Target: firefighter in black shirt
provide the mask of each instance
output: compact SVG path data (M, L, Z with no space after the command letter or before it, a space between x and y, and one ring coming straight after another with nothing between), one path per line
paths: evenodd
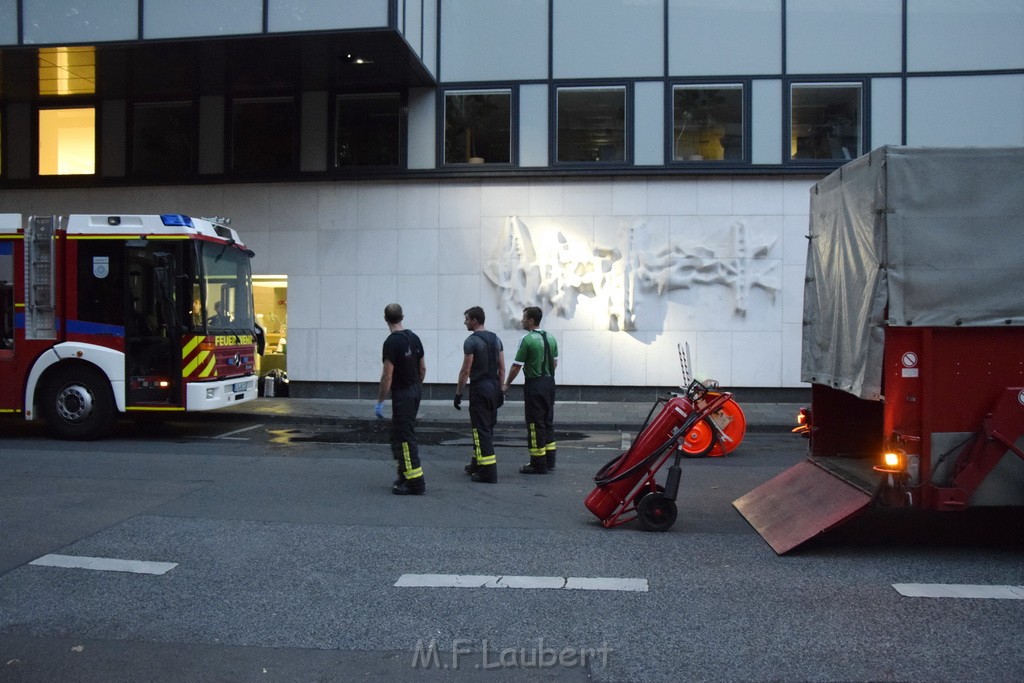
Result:
M383 417L383 403L390 391L392 401L391 448L398 465L398 478L394 483L392 492L397 495L423 495L425 487L416 438L415 429L421 397L421 386L425 376L424 350L419 337L402 326L403 312L400 304L392 303L385 307L384 316L391 333L383 344L383 367L375 413L379 417Z

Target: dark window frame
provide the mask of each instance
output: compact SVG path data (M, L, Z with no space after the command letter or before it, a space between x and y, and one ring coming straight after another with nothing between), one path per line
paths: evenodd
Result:
M329 92L327 150L326 148L328 172L342 175L376 170L391 171L405 171L407 166L407 129L408 109L407 90L391 90L345 91L339 90ZM359 164L341 165L337 163L340 140L338 128L339 100L343 98L376 97L389 96L397 96L398 103L397 118L397 162L393 164Z
M504 168L517 167L519 163L519 128L518 124L519 94L517 85L503 85L483 86L475 84L471 86L448 85L439 89L438 98L437 151L437 163L439 168L454 169L481 170L485 168ZM448 137L447 133L448 127L448 97L452 95L500 95L507 94L509 111L508 132L508 161L487 161L485 157L483 163L447 161Z
M199 112L198 101L194 99L182 98L171 100L141 100L128 102L125 147L127 157L126 164L126 177L149 180L176 181L186 181L198 177L199 141ZM137 146L138 127L137 114L139 108L153 108L172 105L188 107L188 119L186 128L190 153L187 171L182 175L140 172L137 166L138 161Z
M783 105L782 166L804 165L821 168L832 168L837 167L870 151L870 77L847 77L839 76L831 77L803 76L783 79ZM855 150L846 149L850 157L840 156L821 157L795 156L800 153L799 149L794 150L793 121L793 101L794 89L800 87L824 89L829 88L856 87L859 91L859 110L860 120L855 126L859 148Z
M727 78L700 80L670 80L666 82L665 99L665 166L670 167L700 167L717 168L740 165L748 167L751 163L752 135L752 83L749 78ZM677 144L675 105L675 97L677 90L684 89L716 89L740 90L740 104L739 141L738 146L739 158L707 159L676 158Z
M549 159L548 168L621 168L633 166L635 153L634 124L635 116L634 81L618 80L606 81L560 81L551 83L549 89ZM573 160L561 161L558 156L559 146L559 113L558 98L560 91L580 91L623 90L623 160Z
M237 94L225 97L226 102L224 123L226 130L224 141L225 168L224 175L230 177L300 177L300 156L301 98L293 93L260 95ZM236 137L239 128L236 116L240 105L258 104L257 103L286 104L290 106L289 124L286 129L289 135L288 145L290 160L286 168L238 168L238 151L236 147Z

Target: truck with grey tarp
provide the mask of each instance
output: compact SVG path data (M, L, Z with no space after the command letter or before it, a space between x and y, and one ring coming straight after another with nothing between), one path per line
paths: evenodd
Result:
M1024 506L1024 148L938 148L882 147L837 169L811 189L802 340L801 380L811 384L811 402L802 431L808 438L808 458L733 502L736 508L780 555L875 505L954 511L974 506Z

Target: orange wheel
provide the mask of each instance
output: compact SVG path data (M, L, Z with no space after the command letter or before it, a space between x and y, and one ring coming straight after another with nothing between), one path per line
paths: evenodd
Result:
M722 433L718 437L709 455L713 457L723 456L732 451L739 445L745 435L746 423L744 413L740 407L734 400L730 399L723 405L721 409L708 417Z
M684 456L690 458L696 458L705 456L712 452L716 442L716 436L714 427L705 419L700 420L692 426L690 430L680 442L680 446Z

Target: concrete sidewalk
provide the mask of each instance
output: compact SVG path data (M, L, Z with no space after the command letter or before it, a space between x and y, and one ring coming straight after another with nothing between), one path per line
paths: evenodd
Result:
M309 424L350 424L376 420L374 413L375 401L363 399L262 398L220 410L193 414L217 419L237 419L242 416L263 421ZM612 402L558 401L555 407L555 426L560 429L580 428L634 431L642 427L655 402ZM739 402L750 431L787 431L794 426L800 403ZM426 400L421 403L419 418L421 425L464 427L469 424L468 402L464 402L462 411L456 411L449 400ZM523 419L523 401L507 401L499 413L499 424L520 423ZM389 400L385 405L385 415L389 417L391 408Z

